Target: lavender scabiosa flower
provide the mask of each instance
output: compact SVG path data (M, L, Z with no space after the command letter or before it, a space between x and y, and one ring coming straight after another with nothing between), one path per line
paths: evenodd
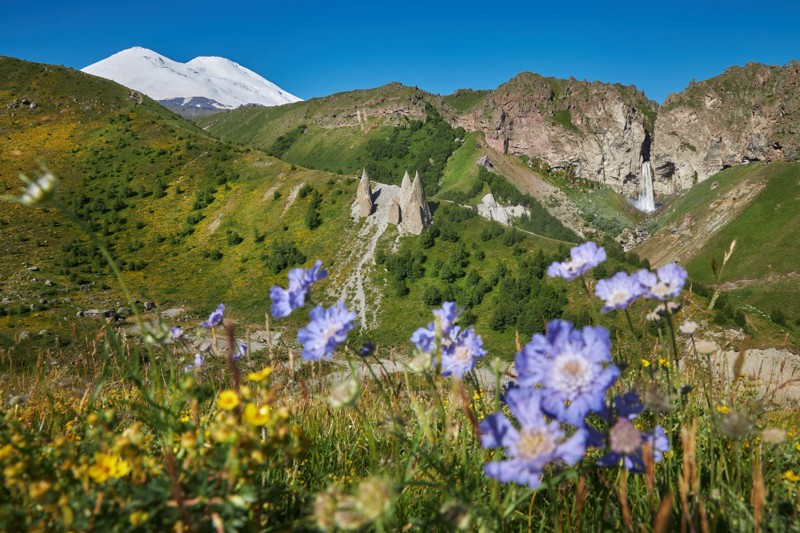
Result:
M288 275L289 283L288 290L274 285L270 290L270 296L272 303L270 310L272 314L275 318L283 318L289 315L295 309L304 305L307 294L313 284L327 276L327 271L321 268L322 263L321 260L317 260L314 266L310 269L297 268L290 271Z
M641 270L635 275L642 286L647 297L662 301L679 296L687 278L687 273L685 269L674 263L670 263L657 269L655 273L650 272L646 270Z
M224 304L219 304L216 310L210 314L208 320L201 323L201 326L209 329L216 326L221 325L225 308Z
M487 476L503 482L514 482L532 488L539 487L544 468L551 462L562 461L569 465L575 465L583 456L586 449L586 431L580 428L568 439L557 421L548 422L542 410L542 398L547 392L537 389L513 387L505 396L505 401L512 415L519 421L520 428L518 431L501 411L485 418L480 424L481 436L481 445L486 448L503 447L508 460L485 463L484 470Z
M585 326L581 331L573 329L573 325L567 321L555 320L548 324L546 336L537 333L516 357L515 362L520 386L542 385L544 393L542 406L546 413L561 421L582 427L587 413L603 410L605 392L615 382L621 371L611 363L609 331L602 327Z
M443 338L449 337L455 322L462 311L458 309L455 302L444 302L442 308L434 310L433 313L438 320L439 332ZM431 322L424 328L419 328L412 334L411 341L421 352L430 353L434 351L436 346L437 323Z
M302 356L304 360L318 360L322 359L329 360L337 347L345 342L349 331L354 327L355 313L347 310L341 301L327 310L321 306L317 306L311 310L310 316L311 320L307 326L299 330L297 336L298 341L304 345Z
M606 259L606 251L594 242L590 241L574 247L570 251L570 259L561 263L557 262L552 263L548 268L547 272L550 277L561 277L568 281L572 280L583 275L593 268L597 266Z
M644 293L644 289L640 283L638 277L634 275L630 275L622 270L609 279L603 279L598 281L595 288L595 295L599 298L605 300L605 304L601 310L604 314L615 309L624 310Z
M454 302L445 302L441 308L433 311L437 321L429 323L427 327L418 329L411 335L411 341L419 351L429 354L434 358L438 355L436 349L440 350L442 375L446 377L452 375L461 380L474 367L478 358L483 356L487 353L483 348L482 339L471 327L466 330L454 325L462 311L457 306Z
M443 342L442 353L442 376L446 377L452 375L460 379L474 368L477 359L484 356L487 352L483 348L481 335L477 335L472 327L464 331L460 331L460 328L456 326L451 331L450 338Z
M419 350L426 353L430 353L435 349L436 345L435 343L436 339L435 325L431 322L426 328L418 328L412 335L410 340L415 346Z
M609 451L597 461L600 467L614 467L620 465L632 472L637 473L644 471L643 446L646 442L650 443L655 462L659 462L663 458L663 453L669 450L669 442L662 427L657 425L653 432L643 432L634 426L632 422L644 408L637 394L630 392L614 398L614 414L613 418L610 410L606 410L600 415L609 423L608 438L606 442L605 435L597 439L598 432L594 429L591 445L599 448L606 447Z

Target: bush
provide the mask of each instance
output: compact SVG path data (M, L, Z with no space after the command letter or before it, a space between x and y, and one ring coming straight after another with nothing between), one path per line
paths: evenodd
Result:
M269 253L263 258L266 265L270 271L276 274L290 266L302 264L306 261L306 256L298 249L293 241L287 240L277 240L271 244Z

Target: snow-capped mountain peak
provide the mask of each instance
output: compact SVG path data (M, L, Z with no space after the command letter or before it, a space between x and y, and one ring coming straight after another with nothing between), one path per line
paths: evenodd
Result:
M219 104L220 109L229 109L249 104L272 106L301 101L297 97L287 92L258 74L230 60L220 57L198 57L186 63L177 62L146 48L136 46L117 53L105 59L84 68L84 72L115 81L125 86L143 93L158 101L198 97L211 100Z

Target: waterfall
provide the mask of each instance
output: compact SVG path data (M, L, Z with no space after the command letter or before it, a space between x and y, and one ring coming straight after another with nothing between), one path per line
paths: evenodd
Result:
M655 207L653 187L652 176L652 167L650 161L645 161L642 166L642 174L639 192L639 196L634 205L638 210L646 212L651 212L655 211Z

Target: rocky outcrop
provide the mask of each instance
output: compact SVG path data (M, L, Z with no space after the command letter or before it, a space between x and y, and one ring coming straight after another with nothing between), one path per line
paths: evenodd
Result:
M356 199L358 212L358 217L367 217L372 213L374 206L372 198L372 191L369 178L365 168L364 168L357 191Z
M492 193L483 196L481 203L477 206L478 214L482 217L487 219L496 221L505 226L509 226L514 218L530 213L524 206L503 206L498 204Z
M402 179L400 190L398 192L392 199L388 209L388 221L392 224L399 225L402 220L402 207L405 203L411 191L411 181L407 170L406 170Z
M652 126L657 105L633 87L575 80L559 80L524 72L502 85L469 111L456 119L456 124L468 130L480 130L485 132L487 144L501 153L530 156L544 161L553 168L571 169L576 176L605 184L620 192L631 194L637 188L642 162L649 159Z
M407 171L405 172L400 189L393 185L389 198L383 195L379 196L377 204L370 204L370 212L374 208L385 216L387 222L398 226L407 232L418 235L431 223L432 216L418 171L412 184ZM364 186L366 172L364 172L357 194L356 202L352 208L359 213L363 212L362 207L362 190ZM389 190L388 186L377 184L377 188Z
M410 233L418 235L431 223L431 213L418 171L406 197L401 199L404 202L400 205L401 217L400 227ZM400 195L403 191L403 187L401 186Z
M758 160L797 160L800 147L800 81L800 63L793 61L787 66L769 66L751 63L743 67L732 67L719 76L697 83L692 83L681 93L671 94L660 109L656 123L652 159L656 177L654 185L657 192L669 193L688 188L727 167Z

